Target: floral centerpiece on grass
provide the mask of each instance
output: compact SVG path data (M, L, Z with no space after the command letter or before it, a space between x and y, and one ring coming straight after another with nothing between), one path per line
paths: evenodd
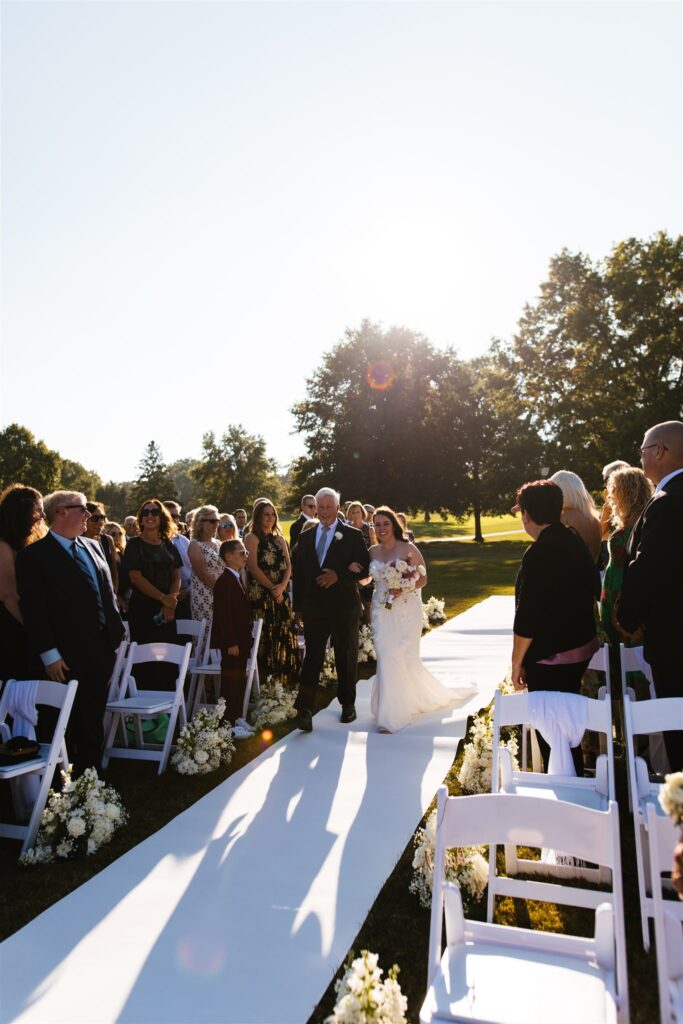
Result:
M221 698L214 709L203 708L196 711L191 720L181 730L176 751L172 755L171 764L180 775L195 775L208 773L223 765L229 764L235 751L230 725L227 721L221 725L227 703Z
M397 980L399 969L395 964L389 971L386 979L382 980L382 970L378 966L378 955L363 949L360 957L347 961L345 973L335 984L337 999L333 1014L326 1018L325 1024L391 1024L406 1024L407 999L402 993Z
M72 768L70 764L66 771L62 771L63 786L61 792L50 790L47 803L42 815L34 847L25 852L19 859L23 865L32 865L72 857L80 853L93 854L110 841L113 835L127 820L127 814L115 789L100 779L95 768L88 768L74 783L71 778Z
M432 595L423 606L424 625L428 628L439 625L446 621L445 608L445 600Z
M370 573L375 583L379 599L388 611L392 608L395 598L391 591L397 590L401 592L397 597L402 598L407 594L415 591L417 581L420 576L426 576L426 570L424 565L412 565L408 560L397 559L384 563L374 560L370 569Z
M658 799L661 806L664 811L672 820L677 826L683 826L683 772L676 772L665 776L665 782L660 791Z
M296 717L297 712L294 706L296 691L284 688L281 683L270 680L267 685L261 687L256 702L249 715L250 723L256 731L279 724L285 721Z
M486 889L488 881L488 864L485 858L486 848L481 846L462 848L451 848L446 851L446 878L460 887L463 905L466 910L481 899ZM418 896L422 906L427 908L431 906L436 835L436 809L428 815L424 828L417 829L414 837L415 853L412 865L414 873L408 889Z

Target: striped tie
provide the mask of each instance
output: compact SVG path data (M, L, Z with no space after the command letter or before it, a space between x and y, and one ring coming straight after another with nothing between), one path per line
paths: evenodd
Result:
M322 568L325 553L327 537L330 527L328 526L323 526L321 532L320 538L316 547L316 552L319 564Z

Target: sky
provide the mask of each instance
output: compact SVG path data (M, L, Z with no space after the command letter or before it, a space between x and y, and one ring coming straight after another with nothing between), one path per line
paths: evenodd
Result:
M305 450L289 412L325 353L364 318L418 330L439 347L454 346L465 359L485 351L493 337L511 338L525 303L534 301L552 256L564 247L601 259L624 237L681 232L683 221L683 16L680 2L601 0L418 2L42 2L2 0L0 422L19 422L62 454L113 480L132 479L149 439L157 440L167 461L200 455L202 434L236 423L265 437L269 453L283 466Z

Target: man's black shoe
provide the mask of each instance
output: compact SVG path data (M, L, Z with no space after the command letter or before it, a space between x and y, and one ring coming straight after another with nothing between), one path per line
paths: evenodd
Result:
M354 705L346 705L342 707L341 722L346 724L355 721L357 717L356 712Z
M294 723L295 728L305 732L311 732L313 728L311 712L307 709L300 709Z

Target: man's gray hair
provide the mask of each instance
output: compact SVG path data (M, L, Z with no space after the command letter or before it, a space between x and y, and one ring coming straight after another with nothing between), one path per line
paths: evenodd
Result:
M83 493L62 490L58 490L46 496L43 500L43 506L47 522L50 524L55 520L57 511L69 504L83 503L84 507L87 499Z
M322 487L317 492L315 496L316 504L321 497L329 497L333 498L338 508L339 507L340 501L340 493L329 487Z
M618 469L623 468L630 468L629 464L622 460L616 460L603 467L602 474L603 481L606 482L611 474Z

